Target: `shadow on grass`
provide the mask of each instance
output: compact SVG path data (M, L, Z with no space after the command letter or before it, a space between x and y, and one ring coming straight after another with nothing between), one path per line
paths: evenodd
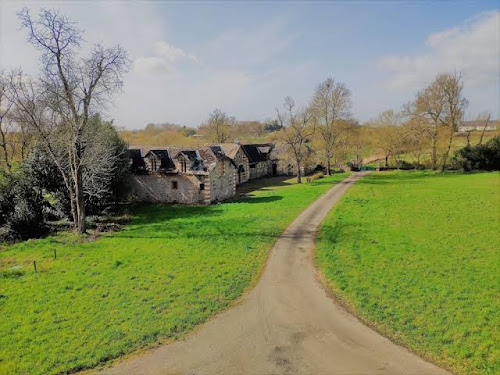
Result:
M237 199L240 197L244 197L255 191L260 190L270 190L266 188L271 188L283 186L288 186L292 184L286 181L292 177L286 176L277 176L275 177L271 177L256 179L237 186Z
M275 196L261 197L257 197L249 195L237 200L236 202L247 203L265 203L277 201L283 199L282 196Z

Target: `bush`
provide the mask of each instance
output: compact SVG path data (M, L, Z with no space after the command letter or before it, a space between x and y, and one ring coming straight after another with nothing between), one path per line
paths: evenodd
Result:
M415 169L415 165L404 160L396 160L396 168L403 170L406 170Z
M323 178L324 176L323 172L318 172L314 174L310 176L309 175L306 179L306 182L309 183L319 179Z
M12 241L44 236L48 231L48 227L45 224L45 220L44 209L47 204L40 190L36 186L31 176L23 168L19 171L4 175L1 180L0 187L0 240L5 240Z
M473 146L467 146L455 152L453 159L455 166L459 169L466 171L483 170L487 171L500 170L500 136L496 136L483 145L484 144Z

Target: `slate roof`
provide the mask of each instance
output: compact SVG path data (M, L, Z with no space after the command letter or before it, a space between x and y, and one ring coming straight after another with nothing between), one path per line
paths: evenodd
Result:
M174 164L169 152L167 149L153 149L155 150L151 150L143 157L147 157L150 154L152 154L159 158L161 162L159 170L162 171L172 171L176 169L175 164Z
M141 164L141 159L145 171L144 159L150 152L160 158L162 163L160 168L166 171L172 172L176 171L174 160L181 155L189 160L188 171L195 174L204 174L208 173L214 169L218 161L227 157L222 147L217 145L213 146L199 148L167 147L160 148L157 146L131 146L128 151L132 158L132 163ZM231 159L232 164L235 165L233 160Z
M146 168L144 160L141 154L141 150L139 149L127 149L127 154L130 158L131 160L131 164L130 166L133 172L145 172Z
M250 164L267 161L269 158L270 151L274 148L274 144L249 144L245 145L241 145L241 147L247 156Z
M234 143L223 143L218 146L224 152L226 156L232 159L236 156L236 154L241 146L240 144Z

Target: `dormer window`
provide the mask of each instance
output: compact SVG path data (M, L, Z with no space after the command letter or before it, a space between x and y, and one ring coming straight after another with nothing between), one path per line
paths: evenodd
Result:
M157 162L156 158L152 157L154 158L151 158L151 169L153 172L157 170Z
M180 161L181 167L181 172L186 172L187 170L187 162L183 157Z

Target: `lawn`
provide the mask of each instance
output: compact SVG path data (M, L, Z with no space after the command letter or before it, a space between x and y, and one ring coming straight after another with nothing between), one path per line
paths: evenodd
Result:
M403 344L423 356L458 373L469 374L500 374L500 235L500 173L458 174L436 174L429 172L388 172L373 174L365 177L353 186L324 222L317 242L316 261L333 292L360 317L397 342Z
M51 374L89 368L132 351L176 338L228 306L255 282L271 247L279 234L303 209L347 174L339 174L308 184L298 185L275 179L272 186L263 187L238 201L210 206L196 207L151 205L137 208L133 211L134 218L122 231L106 235L94 241L86 241L67 233L40 240L32 240L12 246L4 246L0 252L0 374ZM33 268L33 261L37 261L37 274ZM266 179L255 183L265 186Z

